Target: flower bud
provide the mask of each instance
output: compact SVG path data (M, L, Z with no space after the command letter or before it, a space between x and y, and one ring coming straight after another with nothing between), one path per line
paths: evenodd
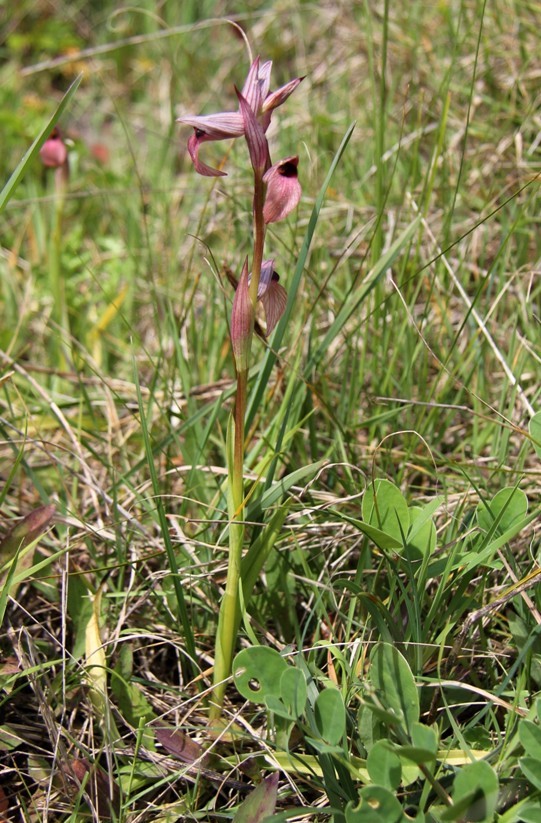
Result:
M42 146L39 153L44 166L52 168L58 168L66 164L68 155L66 146L58 129L55 127L49 136Z

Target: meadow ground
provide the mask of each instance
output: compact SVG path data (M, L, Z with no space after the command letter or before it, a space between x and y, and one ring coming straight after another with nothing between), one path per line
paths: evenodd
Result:
M4 7L0 24L1 212L0 261L0 495L1 507L0 820L16 821L334 820L338 822L541 821L541 599L539 591L541 484L541 265L539 176L541 172L541 10L536 0L443 0L439 3L275 0L104 3L22 0ZM229 332L233 290L226 273L237 275L252 247L251 182L244 139L203 145L204 162L227 165L227 178L198 177L185 148L192 129L174 122L184 115L233 109L250 63L243 31L255 55L273 60L273 89L299 75L306 78L274 116L268 134L273 158L298 155L303 198L286 221L268 226L267 249L289 295L285 321L252 347L244 473L245 590L233 677L227 685L221 722L208 723L216 633L228 561L227 430L235 387ZM40 163L38 149L55 124L68 149L69 179Z

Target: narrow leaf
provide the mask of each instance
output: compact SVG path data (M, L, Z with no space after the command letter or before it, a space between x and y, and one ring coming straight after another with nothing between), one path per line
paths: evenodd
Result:
M375 688L382 705L387 709L391 709L395 714L398 722L405 726L409 733L413 723L418 722L420 712L418 691L410 668L406 660L396 647L386 643L378 643L374 648L370 657L371 664L370 673L370 679Z
M171 727L152 725L157 741L167 752L185 763L190 764L197 763L204 767L208 760L208 755L197 742L194 741L180 729L175 729Z
M260 823L273 814L276 806L279 776L278 773L274 774L262 781L254 790L240 805L234 818L233 819L234 823Z
M534 414L529 423L529 433L532 439L532 443L537 456L541 458L541 411Z
M0 194L0 213L4 210L33 158L37 154L53 128L71 101L82 79L83 74L80 74L71 85L53 115L44 126L13 172Z
M101 599L101 587L92 600L92 612L86 628L85 642L86 679L90 689L90 696L93 704L101 719L105 714L107 691L107 678L105 650L102 643L99 624Z
M33 510L11 529L0 542L0 560L2 563L12 558L16 552L22 550L39 537L47 529L51 522L55 512L55 506L51 504Z

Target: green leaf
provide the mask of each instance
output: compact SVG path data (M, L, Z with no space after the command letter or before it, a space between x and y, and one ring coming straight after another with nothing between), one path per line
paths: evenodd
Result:
M317 738L306 736L306 742L316 751L320 754L329 755L339 755L343 754L343 750L341 746L337 744L331 744Z
M528 499L524 492L516 487L507 487L499 491L489 503L479 503L476 510L478 525L487 532L494 530L495 526L498 534L502 534L513 527L515 523L525 516L528 510Z
M295 718L301 717L305 709L307 697L307 685L305 676L300 670L289 665L288 668L282 673L280 681L280 690L282 701Z
M319 694L315 702L314 710L316 726L323 740L333 746L338 744L342 739L346 729L346 715L344 703L341 693L335 688L327 688Z
M410 529L407 538L407 555L410 560L421 559L427 555L431 556L436 546L436 529L433 521L429 516L427 519L425 511L422 507L410 507Z
M487 762L481 760L467 765L460 770L455 779L453 787L453 806L440 813L443 821L459 819L471 823L492 823L496 810L499 784L496 773Z
M396 751L400 756L418 765L420 765L431 762L436 761L436 753L428 749L414 746L404 745L402 746L397 746Z
M435 755L438 750L438 736L433 727L420 723L415 722L411 724L410 732L412 743L414 747L428 751Z
M395 710L385 708L376 702L368 695L362 699L362 707L368 708L374 717L379 721L386 726L392 726L397 724L401 719ZM368 723L366 716L363 719L363 724ZM384 739L387 739L387 733L386 731Z
M249 602L253 589L260 573L279 535L290 507L286 504L276 510L242 559L241 564L241 576L245 606Z
M529 421L529 433L532 439L532 443L537 456L541 458L541 411L535 414Z
M444 496L436 496L428 503L422 506L410 506L410 514L415 513L415 518L411 517L410 529L408 535L408 540L415 540L418 531L420 531L427 522L432 522L432 516L445 501Z
M410 515L407 503L399 489L387 479L376 480L367 487L362 503L362 514L364 522L378 529L396 540L402 547L410 526Z
M261 782L240 805L233 819L234 823L259 823L272 815L275 809L277 797L279 774L275 773Z
M364 609L369 613L375 624L378 634L382 640L389 642L393 641L390 628L395 624L391 615L380 599L371 593L365 592L357 582L344 578L340 578L336 583L336 589L343 588L351 592L357 596L359 608Z
M346 823L401 823L406 820L400 804L394 795L386 787L374 785L363 788L359 794L359 803L355 807L351 801L347 804L345 812Z
M520 741L527 754L541 761L541 729L538 725L527 719L522 719L519 725L518 731Z
M278 504L279 505L292 486L301 485L314 476L325 464L326 460L320 460L295 470L274 483L270 488L263 493L261 497L248 506L246 512L246 519L249 521L260 519L261 511Z
M374 648L370 656L371 665L369 675L371 681L384 708L392 710L395 714L398 722L403 723L409 733L413 723L418 722L420 712L418 691L410 668L406 660L396 647L389 644L379 642Z
M541 761L535 757L527 756L519 759L519 765L524 775L528 780L536 789L541 790Z
M264 703L268 694L279 698L281 693L281 678L288 665L284 658L274 649L262 645L241 650L236 656L233 663L233 675L236 688L245 699L258 703Z
M294 723L296 719L281 699L272 694L267 694L264 699L264 703L267 709L277 716L287 721Z
M520 519L515 521L513 526L507 530L502 534L489 542L489 544L479 552L469 552L468 555L459 557L453 568L461 565L464 574L484 563L490 563L493 557L497 551L510 541L528 525L539 517L539 512L535 511ZM468 559L464 562L466 556Z
M381 740L373 745L368 755L366 766L371 779L376 784L388 789L393 790L397 788L400 784L402 775L402 768L400 759L387 741Z
M530 802L525 805L521 805L517 811L517 815L513 820L519 820L523 823L541 823L541 803Z
M15 190L25 173L34 156L38 153L40 149L64 111L71 101L82 79L82 73L72 83L59 105L52 116L42 128L32 144L26 152L0 193L0 214L4 210L7 204L13 195Z
M123 643L120 648L119 659L111 674L111 689L116 698L120 710L125 719L136 728L140 725L140 721L147 722L154 717L153 709L143 692L131 679L133 662L133 656L131 648L128 643ZM148 749L148 739L153 737L149 730L145 730L146 734L145 745Z
M355 524L357 528L373 541L375 545L382 550L399 549L403 549L403 543L399 541L391 535L379 529L374 526L363 521L356 521Z

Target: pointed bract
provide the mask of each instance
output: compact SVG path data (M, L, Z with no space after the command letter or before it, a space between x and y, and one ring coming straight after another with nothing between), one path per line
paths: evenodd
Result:
M252 109L246 100L240 92L236 90L237 95L239 100L240 110L244 123L244 130L253 169L261 175L264 173L269 164L269 153L268 144L262 127L259 123Z
M263 213L265 223L277 222L283 219L297 206L301 196L301 188L298 178L298 166L299 158L295 156L287 158L274 165L265 173L263 180L267 185L267 189Z
M254 311L249 292L249 284L248 263L246 258L244 263L239 283L235 293L232 310L231 321L231 342L237 371L242 372L248 369L249 352L254 320Z
M305 78L295 78L274 92L268 95L264 101L262 107L262 113L269 112L283 104L302 81Z
M272 66L272 61L267 61L261 65L258 56L251 65L249 72L241 93L254 112L258 113L268 93L270 82L270 74Z

